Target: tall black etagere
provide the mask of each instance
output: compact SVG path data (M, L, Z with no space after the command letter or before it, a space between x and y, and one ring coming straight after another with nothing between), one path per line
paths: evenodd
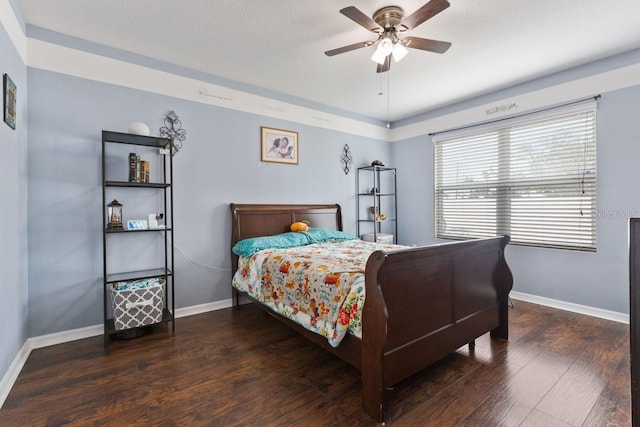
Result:
M358 237L363 233L372 234L375 242L379 241L380 234L393 234L393 243L397 242L397 217L396 168L376 165L357 168L356 181L356 187L357 195L356 199L357 231ZM379 214L385 214L384 219L380 218Z
M103 221L103 309L105 344L112 338L127 338L143 334L151 325L116 330L114 319L110 304L109 286L119 282L159 277L165 280L164 301L160 323L171 322L172 331L175 332L175 290L173 230L173 157L171 153L173 143L171 139L102 130L102 187ZM149 189L162 192L162 204L164 224L162 228L127 229L126 223L123 229L108 229L107 206L111 199L115 199L119 193L138 191L142 189ZM109 260L111 239L117 239L125 235L133 236L138 233L157 233L161 235L160 251L162 255L154 268L131 271L110 271ZM122 167L122 179L113 180L108 178L108 169L110 165L107 160L110 145L131 145L130 151L142 146L155 160L154 167L160 167L161 171L154 174L151 182L130 182ZM129 159L121 148L121 162L127 164L127 174ZM129 255L135 258L135 253Z

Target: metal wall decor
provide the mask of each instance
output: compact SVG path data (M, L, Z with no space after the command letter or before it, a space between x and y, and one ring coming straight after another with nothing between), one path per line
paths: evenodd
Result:
M164 138L169 138L173 140L172 156L182 148L182 143L186 138L186 130L182 129L182 124L179 118L175 112L172 111L165 117L164 122L165 126L160 128L160 136Z
M349 146L346 143L343 148L343 150L341 158L344 173L347 174L349 173L353 160Z

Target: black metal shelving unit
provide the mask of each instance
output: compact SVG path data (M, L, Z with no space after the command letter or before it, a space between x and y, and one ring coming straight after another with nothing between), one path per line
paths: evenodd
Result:
M357 168L356 181L356 187L357 195L356 199L357 233L359 237L364 232L372 233L374 241L378 241L378 237L385 231L393 233L393 242L397 243L397 192L396 168L374 165ZM385 213L388 217L383 220L376 218L377 214Z
M173 230L173 159L171 154L161 154L159 149L168 149L168 153L172 153L172 140L164 138L138 135L102 130L102 184L103 222L103 310L105 345L111 338L130 337L140 335L149 329L150 325L121 330L116 330L113 317L109 312L109 286L118 282L159 277L165 279L164 302L161 323L171 322L172 332L175 332L175 288ZM136 191L140 189L150 189L163 192L163 212L165 220L164 228L126 230L107 230L107 202L121 191L126 192ZM164 256L157 263L157 268L131 271L108 271L109 245L111 239L117 239L123 235L133 235L139 233L159 233L163 236L162 240ZM160 182L151 182L147 183L137 182L107 180L107 147L112 144L126 144L134 146L148 147L154 150L161 166ZM129 160L123 157L122 161L126 163Z

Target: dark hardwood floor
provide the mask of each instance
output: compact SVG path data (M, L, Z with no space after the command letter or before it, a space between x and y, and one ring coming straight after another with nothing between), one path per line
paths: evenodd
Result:
M359 372L301 337L251 305L237 311L229 309L177 319L175 335L162 331L127 341L115 341L105 350L102 337L95 337L33 351L0 412L0 426L104 426L337 426L377 424L361 412ZM388 394L387 426L630 426L629 329L626 325L517 301L510 311L510 341L493 341L486 335L477 340L473 353L465 346L442 361L397 385Z

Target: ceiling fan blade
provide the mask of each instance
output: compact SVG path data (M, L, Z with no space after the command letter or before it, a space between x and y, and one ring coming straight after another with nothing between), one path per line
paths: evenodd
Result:
M341 13L366 29L374 32L379 33L384 30L374 21L370 17L366 15L354 6L350 6L340 10L340 14Z
M450 47L452 43L436 40L428 39L417 37L408 36L403 38L402 41L405 46L411 48L423 50L438 53L443 53L447 51Z
M385 62L382 64L378 64L377 67L377 73L381 73L389 71L391 63L391 55L389 55L385 58Z
M332 56L347 52L372 45L374 43L370 41L363 41L365 42L360 42L345 46L327 51L325 51L325 55L330 56Z
M444 10L450 6L450 3L446 0L431 0L413 13L401 21L400 26L404 26L407 29L411 29L416 27Z

